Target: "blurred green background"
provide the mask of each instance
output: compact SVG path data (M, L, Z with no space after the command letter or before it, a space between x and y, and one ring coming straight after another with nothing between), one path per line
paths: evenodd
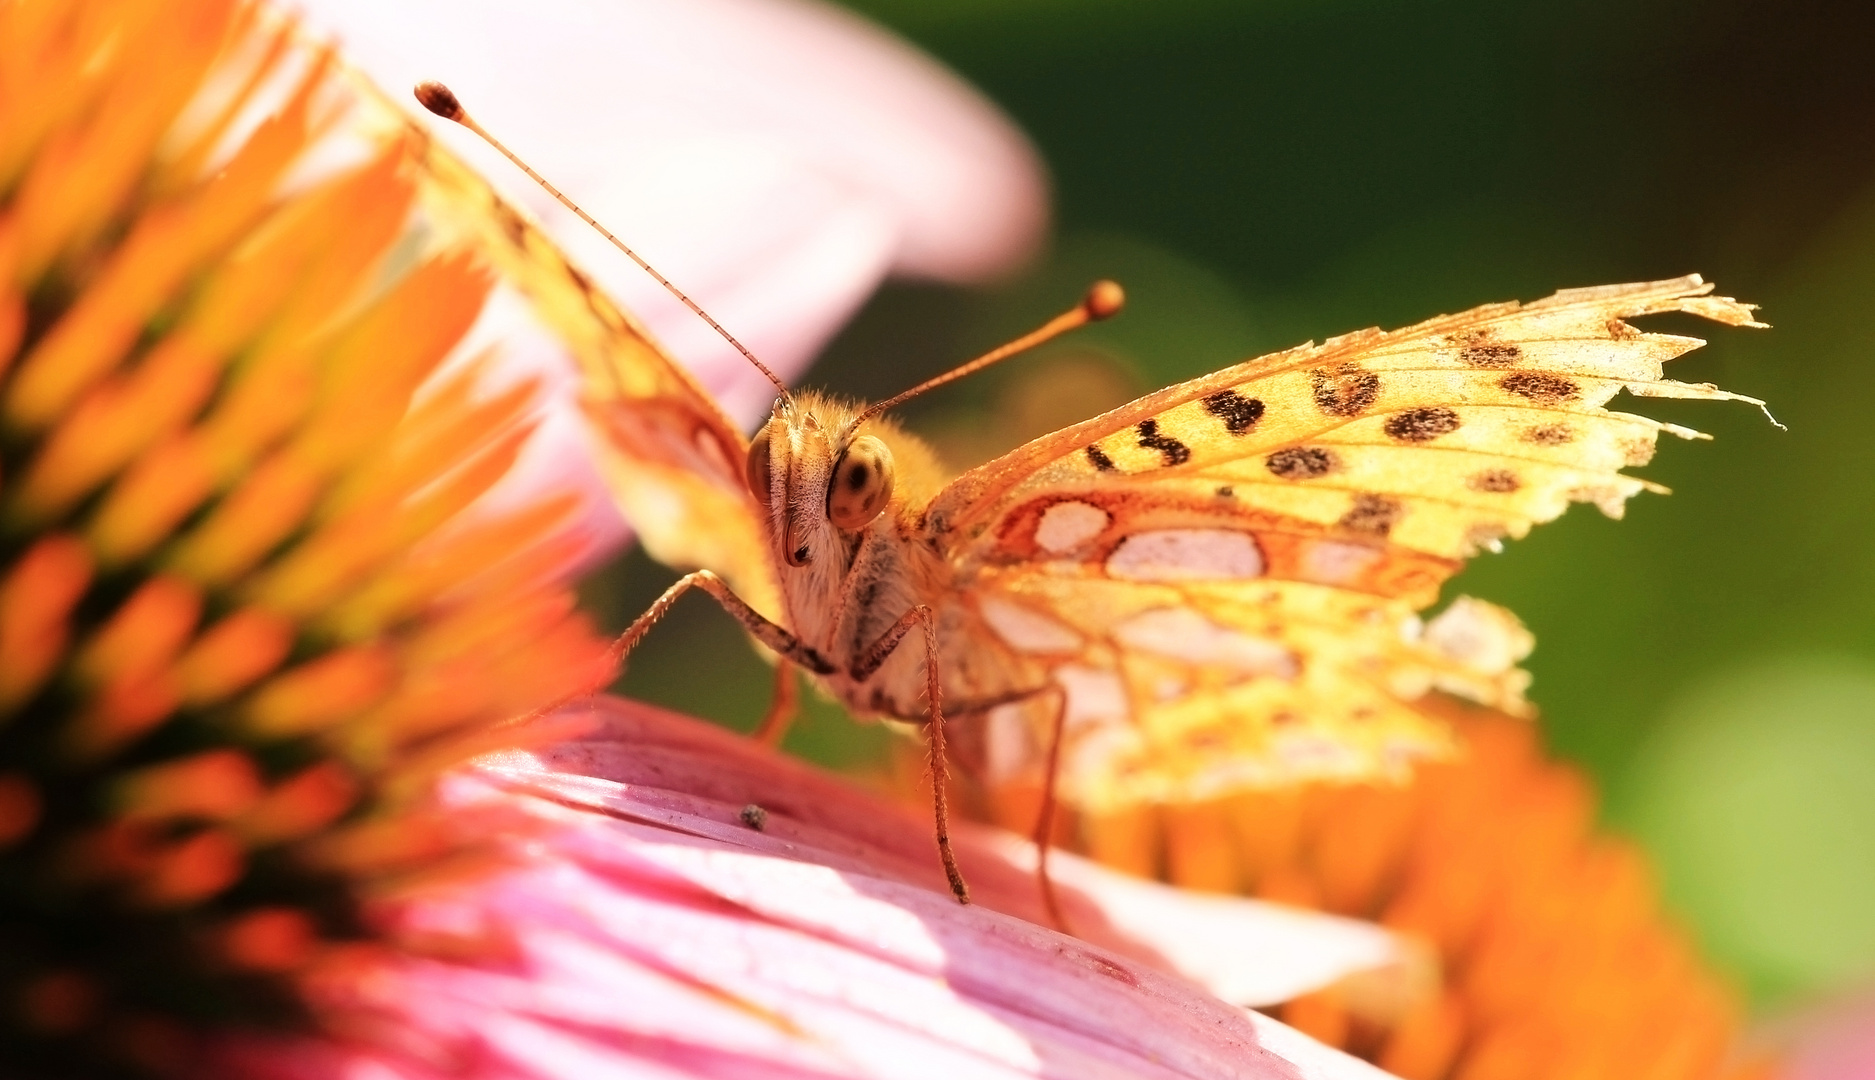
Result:
M983 88L1032 136L1055 175L1057 244L1030 275L990 290L888 286L829 351L810 381L876 399L1030 326L1072 301L1093 276L1122 279L1131 300L1123 318L919 403L905 415L956 458L992 452L979 428L1004 442L1263 351L1372 324L1396 325L1498 299L1533 299L1561 287L1702 273L1726 294L1761 303L1768 333L1653 322L1713 339L1671 373L1768 399L1787 433L1744 405L1644 401L1624 406L1713 433L1713 444L1666 440L1644 475L1676 489L1672 497L1639 496L1619 523L1582 506L1499 555L1480 557L1450 588L1511 606L1537 634L1534 695L1550 745L1600 778L1609 826L1639 837L1656 854L1669 901L1761 1005L1778 1005L1875 976L1875 363L1875 6L1816 2L1403 2L1399 0L852 0L850 6L899 30ZM725 615L695 601L647 639L622 689L746 728L766 704L769 678ZM857 767L879 755L886 737L817 703L788 746L830 764ZM672 575L630 556L592 581L587 598L615 626L637 613Z

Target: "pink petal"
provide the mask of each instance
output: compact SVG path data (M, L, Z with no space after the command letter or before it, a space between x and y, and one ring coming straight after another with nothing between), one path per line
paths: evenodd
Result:
M596 705L598 728L586 738L534 755L507 755L486 760L484 768L526 789L547 791L563 801L756 850L902 881L948 895L927 817L905 807L883 804L848 783L722 730L619 698ZM1111 871L1066 852L1053 852L1049 863L1073 930L1084 939L1192 980L1225 1000L1246 1005L1274 1004L1320 988L1352 974L1413 969L1420 961L1399 939L1372 924L1238 897L1189 892ZM958 851L976 903L1036 923L1048 922L1033 875L1034 845L1005 831L958 823ZM759 834L741 823L739 813L751 802L769 811L769 825Z
M1194 892L1115 872L1086 859L1061 851L1050 855L1050 873L1058 888L1087 896L1101 913L1106 947L1158 964L1193 981L1224 1001L1255 1007L1279 1004L1354 975L1412 980L1424 976L1424 960L1391 933L1374 924L1285 905L1221 894ZM1008 833L987 833L981 840L1024 871L1035 864L1034 844Z
M353 1039L297 1045L249 1041L227 1047L231 1074L260 1077L872 1077L1261 1077L1378 1078L1385 1074L1257 1014L1228 1005L1134 957L1061 935L981 905L962 906L937 888L927 822L718 730L623 701L594 705L595 733L546 756L554 763L630 774L623 782L555 772L528 755L509 754L456 776L446 796L463 808L493 799L536 815L542 826L512 841L516 863L501 875L387 907L390 929L412 936L501 942L469 961L409 955L318 982L315 996ZM960 851L980 896L994 904L1032 904L1027 874L1003 855L1008 843L978 829ZM1103 916L1098 882L1089 893L1078 880L1067 887L1074 918L1096 928ZM763 831L741 824L736 813L752 800L770 811Z
M1812 1004L1777 1021L1760 1034L1785 1065L1780 1074L1790 1080L1870 1080L1875 1077L1875 986L1864 985Z
M1045 223L1047 197L1040 164L1024 138L990 104L928 57L846 11L806 0L542 0L520 7L497 0L306 0L309 23L342 39L347 55L396 94L423 78L447 81L472 111L785 374L795 374L887 273L970 281L1007 270L1033 250ZM714 390L745 410L768 399L744 393L748 365L644 275L467 133L436 121L437 134L518 201L534 210L583 266L646 321Z

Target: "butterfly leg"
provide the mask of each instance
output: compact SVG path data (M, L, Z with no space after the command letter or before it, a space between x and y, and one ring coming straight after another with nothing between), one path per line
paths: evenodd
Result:
M789 662L820 675L831 674L837 669L817 651L801 642L794 634L763 616L736 595L719 576L708 570L701 570L686 575L671 586L616 639L609 653L614 667L621 667L631 652L655 623L662 618L681 595L693 588L701 589L712 597L756 638L783 658L784 665Z
M793 665L785 658L780 658L776 664L774 688L769 707L750 738L765 745L778 747L798 713L798 686Z
M1067 702L1065 693L1056 685L1050 695L1056 704L1046 761L1041 804L1034 829L1033 840L1037 850L1037 881L1044 908L1051 924L1062 933L1072 935L1073 931L1061 907L1048 867L1057 806L1056 792L1060 753L1066 724Z
M941 861L952 891L960 903L969 904L969 892L952 849L948 824L948 772L944 723L941 706L940 674L938 664L938 641L933 613L928 606L918 605L909 611L875 641L851 667L848 676L861 683L876 672L915 624L921 624L926 648L926 669L930 758L934 793L934 812L936 839Z

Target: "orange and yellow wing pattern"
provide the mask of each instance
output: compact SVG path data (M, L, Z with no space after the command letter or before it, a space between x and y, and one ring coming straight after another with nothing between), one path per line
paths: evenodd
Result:
M723 575L745 600L772 619L780 612L779 591L753 499L742 476L748 441L703 388L663 350L642 324L610 300L533 222L499 196L479 175L413 123L403 120L418 176L418 197L439 243L474 251L527 298L531 312L572 352L582 371L582 404L596 433L602 471L616 500L650 555L680 568L708 567Z
M1567 291L1531 304L1496 304L1391 332L1368 330L1254 360L1171 388L1031 443L960 477L933 501L924 524L957 568L961 614L1049 673L1069 704L1061 790L1087 807L1189 799L1305 777L1381 775L1444 745L1444 729L1410 706L1432 687L1521 712L1529 636L1508 612L1464 598L1425 624L1418 617L1466 558L1584 501L1619 516L1626 497L1653 486L1620 470L1649 460L1659 431L1691 438L1699 433L1606 408L1614 394L1754 401L1710 387L1664 380L1661 365L1703 342L1634 330L1626 319L1669 310L1755 327L1750 307L1719 296L1697 278ZM1036 770L1053 707L1031 700L991 712L985 755L992 775Z

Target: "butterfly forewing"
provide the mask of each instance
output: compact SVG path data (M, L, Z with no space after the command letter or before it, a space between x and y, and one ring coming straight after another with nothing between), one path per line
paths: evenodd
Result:
M1166 390L1023 447L960 478L935 500L926 519L1003 646L1039 660L1071 701L1065 793L1085 805L1191 798L1274 778L1383 774L1444 745L1444 733L1410 704L1435 686L1518 712L1527 678L1516 666L1531 642L1512 616L1479 601L1465 601L1424 627L1416 617L1467 557L1585 500L1618 517L1625 499L1651 485L1619 471L1649 459L1657 432L1694 433L1604 408L1623 388L1642 396L1733 397L1716 389L1663 381L1661 363L1701 344L1696 339L1639 333L1625 319L1671 309L1753 326L1748 306L1706 295L1710 287L1695 278L1562 293L1531 305L1497 304L1390 333L1370 330L1262 358ZM1047 707L1025 703L1000 710L993 767L1033 774ZM1025 614L1019 626L1001 611L1013 605Z
M748 442L716 403L635 318L620 309L529 220L499 197L482 178L420 129L410 124L403 136L413 144L412 159L422 171L418 191L441 242L475 250L527 297L531 309L571 351L583 370L581 402L597 438L601 467L612 493L648 551L663 562L687 569L706 567L717 571L758 611L773 618L782 606L755 505L743 478Z
M1378 533L1417 550L1462 559L1476 547L1474 534L1518 535L1532 521L1548 520L1571 501L1593 501L1610 510L1643 485L1617 471L1647 459L1656 432L1693 433L1603 407L1622 388L1642 396L1737 398L1720 390L1661 379L1661 363L1700 344L1696 339L1639 333L1623 320L1664 310L1686 310L1732 324L1752 324L1749 306L1712 296L1696 276L1644 285L1566 291L1532 305L1492 305L1394 332L1366 331L1255 360L1165 390L1035 442L962 476L933 503L929 521L938 535L965 534L952 542L963 560L990 547L988 521L1006 516L1035 494L1066 489L1214 491L1243 484L1261 487L1246 503L1357 532ZM1387 515L1362 495L1398 499L1400 511Z

